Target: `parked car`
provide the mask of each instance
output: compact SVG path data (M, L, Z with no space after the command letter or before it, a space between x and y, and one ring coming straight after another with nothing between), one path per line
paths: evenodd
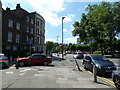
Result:
M84 56L82 52L76 52L75 54L74 52L73 58L78 59L82 59Z
M112 74L112 79L116 87L116 88L120 90L120 70L115 70L117 71L113 71Z
M93 70L93 66L95 65L97 69L97 74L101 74L112 73L112 71L117 69L116 65L105 57L100 55L95 55L91 54L93 55L86 55L83 60L83 67L86 69L88 69L92 71Z
M8 59L4 54L0 53L0 68L3 68L8 66Z
M51 63L52 63L52 61L51 57L45 55L37 54L32 54L31 56L19 58L16 58L16 64L18 64L18 66L22 66L31 65L37 65L42 64L47 65Z

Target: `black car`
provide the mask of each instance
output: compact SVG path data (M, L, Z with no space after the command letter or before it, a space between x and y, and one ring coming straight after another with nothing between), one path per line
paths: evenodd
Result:
M117 71L113 71L112 74L112 78L114 83L116 87L116 88L120 90L120 70L115 70Z
M93 55L86 55L83 60L83 67L86 69L88 69L92 71L93 70L93 66L95 65L97 69L97 74L101 74L112 73L113 70L116 70L116 65L105 57L100 55L95 55L91 54Z

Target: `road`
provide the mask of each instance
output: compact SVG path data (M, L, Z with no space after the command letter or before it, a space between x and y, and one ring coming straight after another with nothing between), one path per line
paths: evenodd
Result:
M114 89L116 90L114 85L112 81L110 82L106 82L106 80L111 80L109 79L98 79L98 83L94 83L93 78L93 74L88 71L84 70L82 67L82 59L77 59L79 66L82 71L79 71L77 67L76 66L76 61L73 59L71 54L69 54L66 56L66 60L62 60L58 57L53 57L53 63L48 66L37 66L25 67L21 67L18 69L15 68L15 65L11 66L10 68L1 70L2 72L2 88L6 89L4 90L11 88L109 88L109 90L113 90Z

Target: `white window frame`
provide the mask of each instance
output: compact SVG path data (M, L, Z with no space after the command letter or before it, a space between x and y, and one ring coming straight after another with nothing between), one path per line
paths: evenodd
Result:
M17 46L13 46L13 50L17 50Z
M28 43L29 39L29 36L26 36L26 40Z
M33 29L32 27L30 31L31 33L32 35L33 33Z
M20 35L18 34L16 34L16 43L20 43Z
M16 23L16 29L19 30L20 30L20 23Z
M8 42L12 42L12 32L8 32Z
M10 50L10 45L7 45L6 48L8 50Z
M27 17L26 21L27 20L28 23L29 21L29 17L27 15L26 19Z
M31 24L35 23L34 22L33 18L32 20L31 18Z
M13 27L13 22L10 18L8 22L8 27L14 28Z
M26 27L26 32L29 32L29 26Z

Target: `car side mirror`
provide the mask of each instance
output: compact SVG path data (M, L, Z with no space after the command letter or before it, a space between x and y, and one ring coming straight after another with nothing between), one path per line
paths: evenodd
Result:
M93 61L89 60L87 61L90 63Z

